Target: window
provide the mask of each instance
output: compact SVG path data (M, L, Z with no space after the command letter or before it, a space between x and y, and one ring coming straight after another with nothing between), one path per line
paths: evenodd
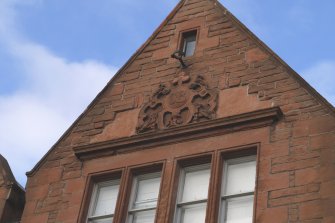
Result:
M205 223L206 219L212 222L216 219L215 222L224 223L252 223L253 219L256 172L256 159L255 150L241 150L230 153L219 153L186 159L179 160L177 164L176 179L174 186L179 192L171 198L175 200L174 206L173 223Z
M183 51L185 55L184 55L185 57L192 56L194 54L196 45L196 41L197 31L196 30L192 31L186 32L182 34L182 39L180 51L181 50Z
M107 223L107 222L111 223L113 220L115 208L119 190L120 182L119 180L114 180L110 181L96 184L94 187L93 195L92 195L88 218L88 223Z
M205 223L206 221L224 223L253 223L256 174L256 158L257 148L252 149L248 148L234 151L228 153L212 152L195 156L186 157L176 159L172 156L169 170L164 163L152 163L148 165L142 165L100 173L90 177L87 193L84 199L91 199L84 205L83 214L79 222L96 223L157 223L156 216L160 219L166 216L167 222L180 223ZM163 172L174 180L170 183L170 179L165 179L163 191L170 191L170 194L164 193L160 194ZM163 201L157 202L161 195ZM158 204L163 205L158 210ZM163 213L156 212L161 209Z
M160 186L161 176L161 172L146 174L135 176L133 182L130 202L128 214L128 223L154 223L158 198Z
M203 164L205 165L200 165L183 168L181 172L181 176L178 191L177 206L176 217L175 222L180 223L190 223L188 222L197 223L201 223L205 222L206 212L208 193L210 174L210 164Z
M79 222L94 223L154 223L155 219L158 200L160 189L161 176L163 165L164 164L160 162L143 165L133 167L113 170L97 173L89 176L87 183L87 189L83 199L88 201L84 203Z
M256 157L254 156L245 157L225 160L224 163L223 178L221 192L221 222L230 223L251 223L253 218L253 207L254 195L256 172Z

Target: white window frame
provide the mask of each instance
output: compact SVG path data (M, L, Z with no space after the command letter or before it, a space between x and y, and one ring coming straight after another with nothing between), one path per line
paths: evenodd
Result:
M200 199L195 201L183 202L179 202L181 201L185 183L185 177L187 172L193 172L207 169L211 170L211 163L205 163L207 164L202 164L190 166L185 167L180 170L180 178L178 184L178 188L176 206L175 214L174 223L181 223L181 219L182 209L183 207L192 206L200 206L204 204L206 205L207 210L207 206L210 186L210 178L209 181L208 190L206 199ZM211 172L209 177L211 178Z
M159 192L157 198L157 202L155 206L142 208L133 208L133 205L135 201L137 193L138 188L138 184L139 180L143 180L155 178L160 178L160 187L161 187L162 176L161 171L158 172L145 174L141 174L134 177L131 190L131 194L129 203L128 212L128 217L127 221L128 223L132 223L133 221L133 217L136 213L148 211L155 210L157 209L159 197ZM159 189L160 192L160 188Z
M252 161L256 161L256 175L254 181L255 179L255 185L256 187L257 171L257 159L256 155L250 155L252 156L247 156L236 158L229 159L225 159L224 162L223 168L224 170L222 176L223 180L222 181L221 189L220 202L220 223L224 223L226 222L227 212L227 207L226 202L228 199L235 198L241 198L255 195L255 189L254 187L253 191L249 191L241 193L231 194L226 195L225 196L224 191L227 186L228 180L227 182L227 177L228 165L234 164L238 164ZM225 210L226 211L222 212L223 208L223 206Z
M98 192L101 187L119 185L118 195L119 195L120 187L120 179L115 179L117 180L113 180L102 182L101 182L94 184L94 187L90 202L87 220L86 222L88 222L96 220L102 220L108 218L114 218L115 214L115 209L113 214L101 215L97 216L93 216L97 203L98 199ZM116 201L115 208L117 205L117 198Z

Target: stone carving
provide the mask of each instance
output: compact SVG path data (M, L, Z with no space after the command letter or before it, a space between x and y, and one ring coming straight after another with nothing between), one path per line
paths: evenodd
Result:
M199 75L192 77L183 72L180 76L176 78L169 84L160 84L157 90L153 94L147 103L142 108L139 115L139 119L137 128L137 132L141 133L164 129L184 125L190 123L214 119L216 114L218 95L218 89L211 89L203 76Z
M154 97L157 97L158 99L165 95L169 94L170 93L170 89L167 88L164 84L160 84L158 89L154 92Z

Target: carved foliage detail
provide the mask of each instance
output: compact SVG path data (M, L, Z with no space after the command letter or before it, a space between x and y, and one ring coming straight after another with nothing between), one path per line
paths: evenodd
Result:
M141 133L164 129L184 125L190 123L203 121L213 119L215 118L218 99L218 89L211 89L205 80L203 76L199 75L192 78L184 73L182 75L176 78L170 84L160 84L157 90L153 94L147 103L142 108L139 115L137 128L137 132Z

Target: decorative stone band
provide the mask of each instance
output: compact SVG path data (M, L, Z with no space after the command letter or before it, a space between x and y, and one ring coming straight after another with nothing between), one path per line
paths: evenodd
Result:
M188 125L183 125L176 128L172 128L163 130L136 135L129 137L118 139L76 147L74 149L74 153L79 159L84 160L130 152L135 150L139 150L170 144L202 138L231 133L233 132L258 128L270 125L279 120L283 115L279 107L275 107L273 108L265 109L233 116L211 120L204 122L192 123Z
M158 88L150 98L149 102L143 105L138 118L137 133L151 132L192 123L210 120L215 118L218 101L218 90L210 88L203 76L199 75L192 77L183 72L181 72L180 76L176 78L170 84L160 84Z

